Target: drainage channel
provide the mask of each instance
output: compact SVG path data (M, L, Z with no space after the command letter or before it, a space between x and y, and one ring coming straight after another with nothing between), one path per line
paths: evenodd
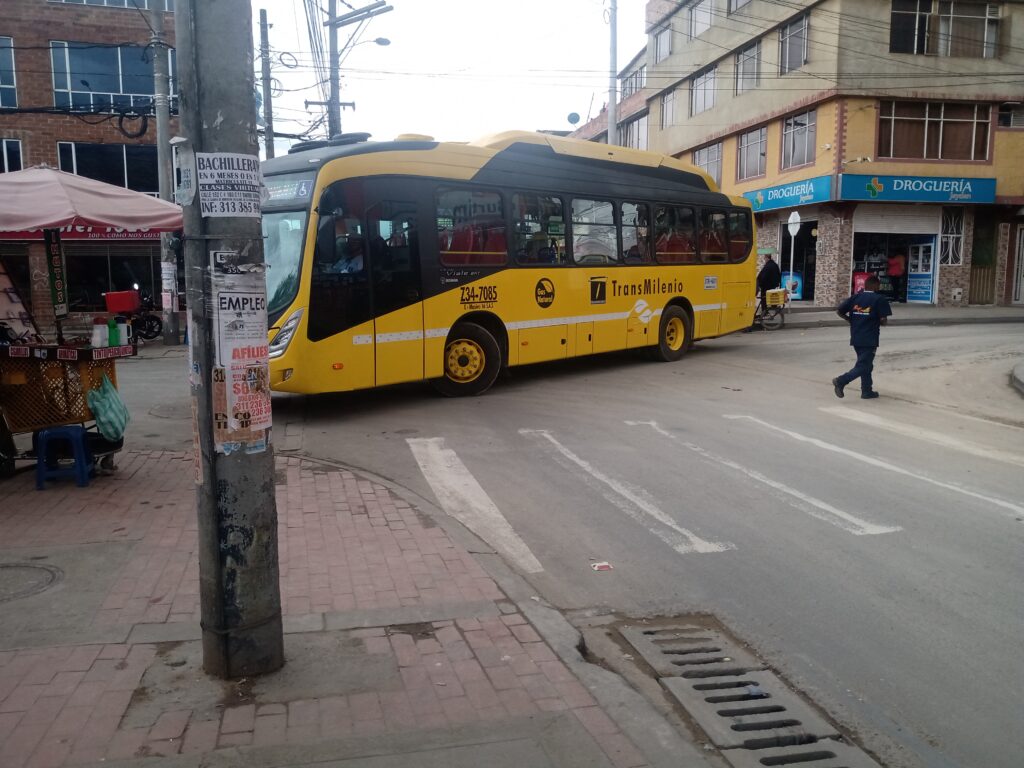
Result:
M734 768L799 765L808 768L881 768L864 751L842 740L840 732L767 668L765 664L726 635L724 631L711 627L708 617L683 617L619 623L614 629L654 671L660 684L686 711Z

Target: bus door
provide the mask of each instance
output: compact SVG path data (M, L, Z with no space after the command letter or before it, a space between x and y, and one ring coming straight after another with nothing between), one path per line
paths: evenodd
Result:
M370 258L375 349L376 386L423 379L424 372L422 287L420 273L420 247L415 203L411 201L385 200L374 204L367 209L367 239Z

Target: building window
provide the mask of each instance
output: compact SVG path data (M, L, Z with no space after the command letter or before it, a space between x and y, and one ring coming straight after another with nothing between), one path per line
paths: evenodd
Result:
M646 86L646 66L640 66L638 69L626 77L621 80L621 97L623 100L631 95L640 91Z
M691 116L699 114L713 107L715 102L715 91L716 67L694 77L691 84L690 112Z
M997 54L1000 19L1000 7L998 3L922 0L893 0L891 13L890 52L972 58L994 58Z
M91 43L69 42L50 42L55 106L90 112L113 112L130 108L152 113L155 88L151 54L145 46L101 46ZM170 89L173 97L175 89L175 57L172 49L169 54Z
M689 8L689 34L691 38L697 37L712 27L713 0L701 0Z
M738 156L737 179L743 180L764 175L766 166L767 129L763 127L740 135L738 142Z
M748 4L751 0L728 0L728 10L730 14L742 8Z
M942 223L939 264L943 266L963 266L964 214L964 209L957 207L944 207L942 214Z
M785 25L780 30L780 46L779 67L780 75L798 69L808 62L808 18L806 15Z
M623 146L644 150L648 149L648 119L647 115L643 115L642 117L622 124L621 129L621 135Z
M740 94L755 89L760 85L761 63L761 45L758 41L739 52L736 57L736 80L735 93Z
M974 104L929 102L882 101L880 105L879 138L879 157L894 158L950 160L986 160L988 155L989 129L991 108L986 104Z
M143 9L149 9L153 4L159 10L173 12L174 8L174 0L57 0L48 0L52 2L81 5L134 9L138 8Z
M157 195L159 191L158 176L157 149L154 145L135 145L58 142L59 166L60 170L151 195Z
M1008 103L1000 105L998 113L998 125L1001 127L1014 128L1024 128L1024 107L1019 104Z
M671 35L672 31L670 26L660 30L655 33L655 63L663 61L668 58L672 51L671 46Z
M934 52L940 56L979 58L994 58L997 51L1000 5L980 2L958 2L938 2L938 27ZM928 53L933 52L930 45Z
M663 131L674 124L675 89L663 93L660 100L661 106L661 119L660 126Z
M815 158L816 132L816 110L811 110L807 112L786 118L783 127L783 168L789 168L803 165L813 162Z
M715 180L716 185L721 185L722 156L722 143L720 142L694 151L693 156L693 164L701 169Z
M22 169L22 160L21 141L12 139L0 139L0 173L18 171Z
M0 37L0 108L17 108L17 95L15 75L13 39L9 37Z

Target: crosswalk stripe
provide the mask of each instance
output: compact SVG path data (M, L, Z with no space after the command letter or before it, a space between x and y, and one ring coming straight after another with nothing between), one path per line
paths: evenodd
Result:
M807 512L816 518L831 524L855 535L875 535L893 533L904 529L899 526L884 526L865 521L830 504L770 478L759 472L747 468L732 460L717 455L693 443L681 440L674 434L663 428L654 421L627 421L626 424L632 426L649 426L657 433L667 437L709 460L735 470L752 479L788 495L811 507Z
M723 418L734 420L747 420L758 424L767 429L778 432L798 441L807 443L822 449L837 453L873 466L973 498L1009 510L1016 516L1024 515L1024 507L1005 500L983 494L954 484L941 481L921 474L915 473L880 459L863 454L771 424L756 417L742 414L724 414Z
M516 533L497 507L453 450L446 447L444 438L408 438L407 442L423 474L445 512L455 518L526 573L538 573L544 571L543 567L528 547Z
M609 488L616 494L630 503L633 507L619 506L640 522L632 508L637 509L671 531L667 531L659 527L648 527L649 530L678 552L683 554L694 553L713 553L736 549L735 545L727 542L713 542L705 540L685 528L678 525L673 518L651 501L621 482L603 473L562 444L548 430L519 429L520 433L526 436L534 436L547 441L566 459Z
M844 406L820 407L822 412L891 432L980 457L1012 464L1024 467L1024 455L986 447L960 438L902 423Z

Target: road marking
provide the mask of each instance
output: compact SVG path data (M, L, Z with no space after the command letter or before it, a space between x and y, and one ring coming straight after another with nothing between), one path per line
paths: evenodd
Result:
M793 497L812 508L805 511L813 517L836 526L855 535L877 535L898 532L904 529L899 526L883 526L868 522L837 508L830 504L770 478L757 471L749 469L729 459L717 455L693 443L681 440L674 434L663 428L655 421L627 421L626 424L632 426L649 426L657 433L667 437L709 460L735 470L755 480Z
M661 528L654 528L647 526L649 530L678 552L682 554L695 553L713 553L736 549L735 545L727 542L711 542L703 539L685 528L680 526L651 500L643 497L643 492L629 487L625 484L606 475L563 445L546 430L519 429L520 434L539 437L546 440L565 458L582 469L592 477L609 488L633 506L628 506L615 502L618 507L640 523L644 522L636 509L670 529L672 533L666 531Z
M1024 455L989 448L969 441L963 440L941 433L891 421L870 413L843 406L819 407L822 412L941 446L950 448L984 458L1013 464L1024 467Z
M444 438L409 438L407 442L426 479L446 513L455 518L527 573L543 572L543 567L527 546L515 532L494 503L454 452L446 447Z
M936 480L927 476L909 471L876 458L852 451L830 443L779 427L752 416L737 414L724 414L724 418L734 420L749 420L771 430L779 432L799 441L808 443L822 449L838 453L879 468L918 480L980 500L1011 511L1017 516L1024 515L1024 507L1001 499L985 495L954 484Z

